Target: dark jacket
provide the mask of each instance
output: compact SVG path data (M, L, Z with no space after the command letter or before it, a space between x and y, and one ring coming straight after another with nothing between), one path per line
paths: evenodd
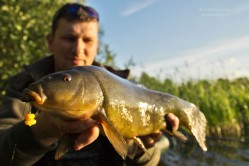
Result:
M26 166L33 165L41 166L56 165L85 165L89 166L102 165L116 165L114 166L123 165L139 165L139 163L146 163L149 165L156 165L159 159L160 153L157 149L154 154L154 147L151 153L152 157L150 161L144 156L137 158L132 161L130 160L124 161L116 152L106 138L100 135L96 141L79 151L71 151L65 154L61 160L54 160L54 156L57 145L55 144L49 147L44 147L35 140L30 128L23 123L24 116L30 111L36 112L30 104L21 101L22 99L22 91L31 83L46 75L54 72L54 64L52 56L48 56L24 68L24 70L10 79L6 89L6 93L2 98L2 104L0 108L0 161L1 165L22 165ZM110 67L102 66L94 61L94 65L103 67L117 75L127 79L130 70L115 70Z

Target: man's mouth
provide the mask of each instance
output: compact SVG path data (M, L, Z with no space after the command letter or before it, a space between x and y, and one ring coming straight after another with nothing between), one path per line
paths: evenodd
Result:
M82 63L84 61L81 59L73 59L73 61L75 64Z
M68 60L69 60L75 65L85 65L86 63L87 62L83 59L75 57L69 57Z

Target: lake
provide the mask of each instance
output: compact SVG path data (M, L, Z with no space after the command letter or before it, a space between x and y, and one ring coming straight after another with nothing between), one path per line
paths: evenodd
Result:
M249 139L243 139L219 138L208 138L207 141L208 151L204 153L195 141L190 141L186 143L180 142L174 138L170 138L171 145L171 149L166 152L162 156L162 162L158 165L163 166L249 166Z

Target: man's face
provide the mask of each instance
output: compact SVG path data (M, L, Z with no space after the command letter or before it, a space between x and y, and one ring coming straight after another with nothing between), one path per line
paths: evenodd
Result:
M48 44L49 50L53 53L54 57L55 65L55 71L65 70L71 68L75 66L79 66L92 65L94 59L97 54L98 46L98 22L93 21L89 22L77 22L79 21L70 22L65 19L60 19L58 25L54 35L48 35Z

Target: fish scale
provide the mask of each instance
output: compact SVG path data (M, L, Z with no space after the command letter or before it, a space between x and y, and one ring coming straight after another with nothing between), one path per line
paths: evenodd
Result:
M135 140L140 136L156 133L160 130L165 131L167 126L165 119L168 113L174 113L179 119L181 124L191 132L203 150L208 150L205 144L206 130L206 119L204 115L195 105L176 96L170 94L152 90L135 84L127 80L117 76L102 68L95 66L82 66L51 74L33 83L23 91L26 98L31 99L31 103L40 110L55 116L70 119L86 119L92 117L101 124L106 136L118 153L125 159L128 152L128 147L127 142L131 140ZM62 146L59 145L57 158L61 157L67 149L59 147L64 147L67 142ZM177 131L173 131L172 134L181 138L186 139ZM53 91L47 91L47 89L53 89ZM143 145L138 146L143 148ZM73 105L69 103L74 103Z

